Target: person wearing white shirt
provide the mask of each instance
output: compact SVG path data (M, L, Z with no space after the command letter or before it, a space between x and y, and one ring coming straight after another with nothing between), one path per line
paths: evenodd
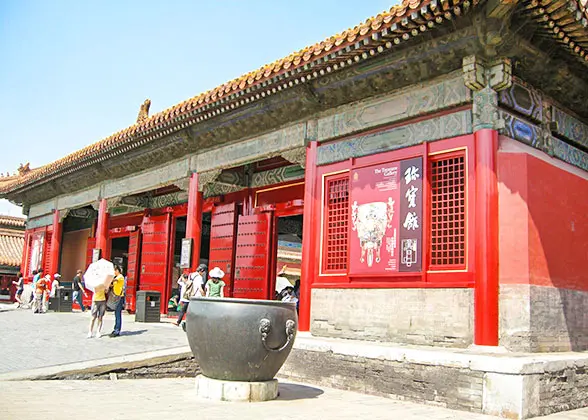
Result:
M56 292L60 287L59 278L60 280L61 276L59 273L55 273L57 274L54 274L54 278L51 285L50 298L55 298L56 296Z

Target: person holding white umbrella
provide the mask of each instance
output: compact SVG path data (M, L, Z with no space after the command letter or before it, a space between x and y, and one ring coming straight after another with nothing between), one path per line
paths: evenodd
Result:
M91 314L92 318L89 327L87 338L94 338L94 326L97 320L97 326L96 337L102 337L103 318L106 311L106 292L113 280L115 275L114 267L113 263L104 259L100 260L91 264L84 275L84 281L87 287L94 292L92 300Z

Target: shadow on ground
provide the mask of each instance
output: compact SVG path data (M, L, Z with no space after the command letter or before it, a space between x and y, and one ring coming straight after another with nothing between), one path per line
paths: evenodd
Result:
M122 331L120 334L121 337L126 336L130 336L139 335L144 333L148 331L149 330L144 329L143 330L129 331Z
M308 399L316 398L324 393L324 391L318 388L303 385L283 383L279 383L279 393L278 400L291 401L295 400Z

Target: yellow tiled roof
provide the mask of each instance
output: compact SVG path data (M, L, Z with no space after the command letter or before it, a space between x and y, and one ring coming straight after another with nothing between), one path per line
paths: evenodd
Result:
M17 218L6 216L0 216L0 265L16 267L20 266L24 244L24 230L22 229L7 228L4 226L10 226L20 228L24 228L24 219Z

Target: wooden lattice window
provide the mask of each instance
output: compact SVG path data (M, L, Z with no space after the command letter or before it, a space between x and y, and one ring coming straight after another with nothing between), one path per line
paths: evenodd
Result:
M430 252L430 266L435 269L455 269L464 268L466 264L466 172L465 156L463 153L459 153L432 158L430 162L430 190L431 206L430 223L431 229Z
M349 177L346 175L327 178L325 185L325 214L324 227L325 231L323 253L323 269L327 272L347 272L349 215Z

